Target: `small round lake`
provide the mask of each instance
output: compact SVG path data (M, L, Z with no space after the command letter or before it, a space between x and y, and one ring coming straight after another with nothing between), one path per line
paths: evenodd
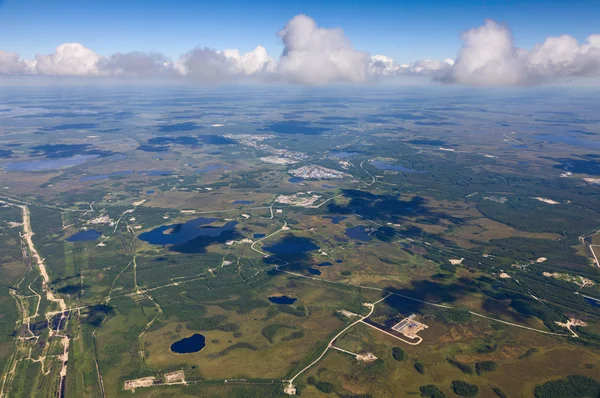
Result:
M193 353L201 351L205 346L205 337L200 334L195 334L189 337L184 338L176 342L171 345L171 351L175 353L182 354Z
M254 203L254 201L248 200L236 200L231 203L234 205L249 205Z
M380 161L376 160L374 160L370 161L370 163L377 168L381 170L390 170L404 172L418 172L415 170L413 170L400 165L395 165Z
M350 228L346 228L345 235L353 239L361 241L368 241L372 240L372 239L364 226L361 225Z
M330 219L333 224L338 224L342 221L348 218L346 217L348 216L323 216L324 219Z
M292 238L286 239L267 247L263 247L263 249L269 252L277 254L294 254L303 253L311 251L318 250L320 247L315 244L310 240L305 238Z
M289 297L284 295L282 296L272 296L268 297L268 300L273 303L278 304L285 305L289 305L294 304L294 303L297 299L298 298Z
M310 274L315 275L321 275L321 271L317 269L311 268L307 268L307 270Z
M84 231L81 231L65 239L69 242L90 241L98 239L102 234L100 232L93 230L88 230Z

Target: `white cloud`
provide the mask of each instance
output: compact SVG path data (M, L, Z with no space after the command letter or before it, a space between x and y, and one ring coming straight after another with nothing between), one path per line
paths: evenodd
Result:
M223 54L232 61L239 72L245 75L250 75L267 72L270 73L275 71L276 63L274 59L269 56L266 49L262 46L258 46L252 51L241 55L238 49L230 49L222 51Z
M167 76L176 74L174 64L162 54L154 53L131 52L129 53L118 53L106 58L102 58L98 61L98 65L99 74L109 76L149 77Z
M463 34L464 43L453 66L441 77L441 81L470 85L529 85L547 82L557 78L583 76L600 76L600 35L593 35L587 38L587 43L580 45L576 39L568 35L547 38L544 43L536 46L530 51L516 48L510 30L506 27L488 19L483 26L469 30Z
M66 43L57 47L53 54L45 55L36 55L33 65L35 72L42 75L59 75L82 76L99 75L98 64L101 57L93 51L78 43Z
M28 64L24 61L20 60L19 55L13 52L6 52L0 50L0 74L24 74L29 72L29 68Z
M454 64L454 60L450 59L447 59L443 61L435 60L423 60L407 64L397 64L392 58L382 55L375 55L370 58L369 71L372 75L377 76L385 77L403 75L435 75L440 71L445 70Z
M174 62L160 53L129 52L103 56L78 43L66 43L58 46L52 54L39 54L30 60L22 60L17 53L0 51L0 74L10 75L25 74L74 76L103 76L189 79L196 82L211 84L252 80L263 81L284 81L302 84L322 85L338 82L364 83L374 80L384 81L402 75L405 81L413 76L426 76L442 82L469 85L531 85L578 77L600 77L600 34L590 35L583 44L570 35L550 37L530 50L516 48L510 28L489 19L483 26L468 30L462 35L463 43L455 60L422 60L410 63L398 63L386 55L372 55L356 50L341 28L321 28L309 16L299 15L290 20L277 34L285 47L278 61L272 58L264 47L258 46L250 52L242 53L236 49L218 50L198 47L184 54Z
M369 58L368 54L355 50L349 40L340 28L327 29L318 27L313 19L304 15L298 15L290 20L278 34L284 45L284 49L279 61L278 69L279 73L295 82L306 84L324 85L333 82L346 82L361 83L367 81L368 75Z

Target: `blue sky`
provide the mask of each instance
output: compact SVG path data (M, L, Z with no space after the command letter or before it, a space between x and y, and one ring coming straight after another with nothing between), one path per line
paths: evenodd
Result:
M302 13L309 15L322 27L342 27L358 50L390 56L401 62L428 59L454 58L460 45L459 35L462 31L482 24L484 19L491 18L509 25L513 29L517 46L528 48L552 35L570 34L580 40L593 33L600 33L600 0L565 1L539 0L472 0L370 1L358 2L331 0L243 1L220 0L212 1L102 0L0 0L0 50L17 52L24 58L31 58L37 53L51 53L56 46L65 42L78 42L103 55L137 50L162 52L174 58L198 45L220 49L237 48L244 52L262 44L272 56L278 57L282 47L275 33L293 16Z

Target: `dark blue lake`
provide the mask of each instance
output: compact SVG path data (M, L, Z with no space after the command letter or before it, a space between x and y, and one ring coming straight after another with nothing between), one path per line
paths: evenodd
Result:
M220 169L226 169L230 168L226 166L222 166L217 164L212 164L214 165L208 165L200 169L197 169L196 172L199 173L206 173Z
M372 240L372 239L366 231L365 227L361 225L350 228L346 228L345 235L353 239L363 241L368 241Z
M595 300L584 297L584 298L586 302L587 303L595 307L600 307L600 301Z
M189 221L183 224L175 224L158 227L151 231L140 234L138 238L149 243L159 245L180 245L190 241L200 236L211 237L217 237L225 231L233 230L237 224L235 221L229 222L220 227L212 226L200 227L204 225L210 224L217 220L216 218L204 218L200 217Z
M331 152L330 155L332 157L343 159L358 155L358 152L354 152L350 151L348 152L344 151L340 151L338 152Z
M370 163L377 168L381 170L391 170L403 172L418 172L415 170L413 170L400 165L395 165L380 161L376 160L374 160L370 162Z
M311 241L307 239L301 238L291 238L279 243L274 244L270 246L263 247L263 249L272 253L281 254L291 254L302 253L310 251L318 250L320 246L318 246Z
M304 181L304 179L300 177L292 177L288 179L288 182L293 183L299 183Z
M150 194L149 195L156 193L155 192L154 190L148 190L147 189L146 194Z
M66 239L68 242L90 241L98 239L102 234L100 232L93 230L87 230L85 231L81 231L71 236Z
M254 201L248 200L235 200L237 201L233 201L232 204L237 205L249 205L254 203Z
M321 275L321 271L320 271L317 269L311 268L307 268L307 270L310 274L315 275Z
M330 262L324 262L317 264L317 266L322 267L328 266L332 266L333 264Z
M334 261L339 264L344 262L342 261L344 260L339 259Z
M348 216L323 216L324 219L330 219L333 224L338 224L342 221L348 218L346 217Z
M533 137L537 140L543 141L551 143L562 143L571 146L590 149L600 149L600 141L596 141L568 136L560 135L537 135Z
M264 233L257 233L253 235L254 240L255 239L259 239L262 238L266 236Z
M145 171L140 171L137 173L141 175L152 176L165 176L173 174L171 171L151 170L147 170Z
M42 171L66 168L81 164L89 160L99 157L99 155L76 155L71 157L29 161L22 161L3 164L2 169L9 171Z
M176 342L171 345L171 351L180 354L193 353L201 351L205 346L205 337L200 334L195 334L189 337L184 338Z
M128 170L130 171L122 171L116 172L109 174L93 175L85 176L80 178L79 181L93 181L106 180L110 178L111 177L115 177L128 175L132 173L132 171Z
M273 303L278 304L285 305L289 305L294 304L294 303L297 299L298 298L289 297L284 295L282 296L272 296L268 297L268 300Z

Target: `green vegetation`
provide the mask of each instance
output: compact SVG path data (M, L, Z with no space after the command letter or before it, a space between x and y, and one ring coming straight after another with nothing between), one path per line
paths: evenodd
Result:
M414 366L415 370L422 375L424 375L426 371L425 370L425 366L421 363L417 361L418 362L415 362L413 366Z
M497 370L498 366L497 362L491 361L483 361L481 362L477 362L475 366L477 375L480 375L487 372L493 372Z
M446 358L447 362L455 367L465 374L473 374L473 370L472 366L455 360L451 358Z
M307 383L314 386L320 391L324 393L331 393L335 391L335 386L332 384L328 382L320 381L315 378L311 376L307 378Z
M556 398L571 397L575 398L580 397L595 397L600 396L600 382L585 376L577 375L572 375L562 379L550 381L542 385L535 387L534 394L536 398Z
M477 385L471 384L461 380L453 380L452 383L452 389L454 392L456 394L463 397L473 397L477 396L479 392L479 388Z
M419 387L420 393L421 391L421 396L423 396L433 398L445 398L446 396L445 394L438 389L435 385L431 384L427 385L424 385Z
M402 348L398 347L394 347L392 350L392 355L395 360L401 362L399 361L404 361L406 357L406 353L405 352Z

